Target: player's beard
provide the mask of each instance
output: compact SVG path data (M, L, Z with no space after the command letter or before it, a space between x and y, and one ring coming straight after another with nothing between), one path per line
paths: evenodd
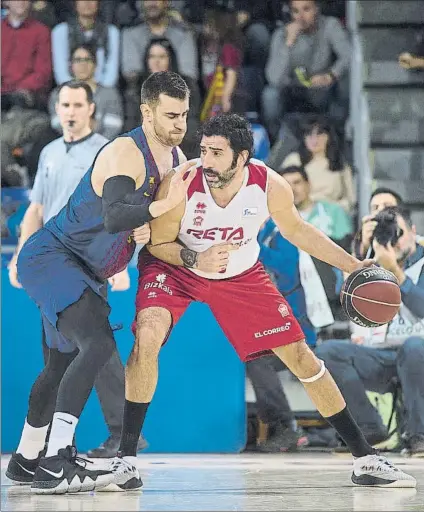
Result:
M173 147L179 146L184 138L185 132L180 133L182 134L171 134L167 131L154 119L153 122L154 131L156 136L162 144L166 146Z
M206 180L210 188L218 188L222 189L229 185L234 178L237 171L237 169L231 166L226 170L220 173L217 172L213 169L209 168L203 169L203 172L210 174L218 178L216 181L212 181Z
M222 172L218 172L211 168L203 168L203 173L208 173L218 178L216 181L212 181L206 180L210 188L217 188L222 189L229 185L234 178L237 171L237 159L238 158L234 157L230 167Z

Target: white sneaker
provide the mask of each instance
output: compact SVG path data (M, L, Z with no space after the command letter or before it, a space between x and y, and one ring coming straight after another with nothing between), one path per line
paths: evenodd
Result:
M141 480L139 472L136 466L137 464L137 458L127 456L125 457L116 457L110 462L109 471L111 471L114 476L113 482L100 490L103 492L118 492L140 490L143 484Z
M382 456L377 454L373 454L358 458L354 460L352 477L351 478L353 483L360 486L386 487L399 488L416 488L416 482L415 478L405 473L393 465L389 460Z

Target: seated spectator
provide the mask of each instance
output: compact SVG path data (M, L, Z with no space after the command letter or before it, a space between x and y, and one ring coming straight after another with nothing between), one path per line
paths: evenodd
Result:
M90 42L96 46L96 53L97 65L95 77L96 82L104 87L115 87L118 81L119 73L119 52L120 38L119 31L114 25L109 25L100 19L98 14L99 0L75 0L76 14L67 21L59 24L52 30L52 48L55 81L59 85L72 79L71 72L71 54L73 49L85 43Z
M409 52L404 52L399 55L399 64L402 68L412 70L424 70L424 31L422 31L419 36L416 47L412 50L412 54Z
M243 55L243 37L236 25L236 13L225 10L211 9L207 11L202 34L200 40L200 53L203 84L207 95L201 111L201 122L218 113L232 111L244 114L244 107L240 92L237 86Z
M309 179L312 201L325 200L337 203L350 213L355 203L355 195L351 168L344 160L338 137L332 124L323 118L311 122L304 130L304 136L301 140L298 152L290 153L283 162L281 168L292 166L304 167Z
M2 20L1 49L1 87L2 91L1 102L2 111L1 150L2 184L12 186L28 185L28 178L27 171L18 164L14 154L15 150L33 142L37 136L39 130L48 125L48 117L44 111L52 77L52 69L50 49L50 30L44 25L29 17L31 6L30 0L15 0L5 2L8 12L7 17Z
M424 456L424 380L421 375L424 361L424 248L416 242L416 233L408 211L398 207L391 208L397 215L397 222L403 233L395 245L382 246L375 240L373 244L377 263L395 274L400 284L402 303L399 312L390 324L373 329L363 329L356 326L351 338L351 344L346 340L337 340L327 341L317 348L316 355L324 361L344 396L353 416L371 444L376 444L386 439L388 434L380 416L366 396L366 390L374 391L385 394L390 388L394 378L399 379L402 388L404 405L406 410L406 422L405 429L408 447L412 455Z
M89 44L82 44L72 52L71 65L71 74L74 79L88 83L93 91L95 106L96 106L92 130L98 133L110 140L122 132L123 126L123 110L122 101L119 92L114 88L107 88L97 83L95 79L96 71L96 47ZM51 127L59 133L61 133L61 128L60 121L55 108L58 97L59 86L50 94L49 107L49 111L51 118Z
M345 210L339 204L323 200L313 200L311 196L311 189L308 176L304 169L296 166L288 166L278 173L285 178L292 188L294 197L294 203L301 217L324 233L335 242L346 250L350 249L353 231L352 220Z
M276 138L281 120L287 111L309 111L323 113L329 113L337 119L347 118L348 100L348 81L347 76L350 63L350 47L347 35L338 19L321 15L316 0L290 0L293 21L285 26L277 29L272 36L270 51L265 73L268 84L263 90L262 105L264 120L272 138Z
M52 78L52 71L50 37L50 31L46 26L37 21L30 18L31 1L27 0L10 0L4 3L8 8L8 17L2 20L1 49L1 96L2 111L8 110L14 106L20 106L24 108L33 108L39 106L44 106Z
M55 9L51 2L44 0L36 0L32 1L31 10L30 14L32 19L35 19L41 23L47 26L51 29L56 25L58 21L56 15Z
M145 21L139 25L123 30L122 39L122 72L127 84L127 89L134 90L139 94L138 86L141 74L145 72L145 56L147 47L153 38L167 38L175 51L178 67L187 76L195 80L198 78L197 50L194 36L185 24L175 21L169 14L168 0L145 0L142 5Z

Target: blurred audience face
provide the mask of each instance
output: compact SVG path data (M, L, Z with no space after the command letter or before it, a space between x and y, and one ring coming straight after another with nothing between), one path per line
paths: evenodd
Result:
M86 18L94 17L97 15L99 4L98 0L76 0L76 10L78 15L82 17L88 17Z
M163 145L174 147L180 145L187 131L187 116L189 108L189 96L184 100L173 98L164 94L160 94L159 99L156 105L152 106L145 104L141 104L141 111L143 119L143 124L146 123L152 126L155 135Z
M370 203L370 214L376 214L386 208L392 206L398 206L398 202L395 196L389 193L383 193L375 195L371 200Z
M85 81L91 80L93 77L95 72L96 66L93 56L90 52L83 48L77 48L74 52L72 56L71 67L72 74L75 79Z
M298 24L303 31L308 31L314 27L316 20L318 12L316 2L313 0L292 0L291 5L291 11L293 20Z
M74 89L64 86L60 92L56 105L56 112L59 118L60 123L65 134L66 133L78 137L79 134L87 130L90 125L95 106L94 103L90 104L87 99L86 91L82 88Z
M168 0L144 0L144 2L142 3L144 14L146 21L155 22L159 21L160 19L164 17L167 12L168 8Z
M166 48L159 44L154 44L149 48L148 61L148 69L150 73L154 73L169 70L170 66L170 60L168 52Z
M27 18L29 14L31 6L31 0L8 0L5 4L9 11L9 15L15 19L19 20L23 20Z
M328 134L319 128L315 126L310 132L305 134L305 143L306 147L313 155L320 154L325 154L329 138Z
M292 189L294 198L294 203L297 208L301 209L309 202L310 186L309 184L299 172L294 172L292 173L287 173L283 176L290 185Z
M415 226L409 226L405 219L400 215L398 215L397 218L398 227L404 232L394 247L396 256L398 262L402 262L412 254L416 249L416 231Z

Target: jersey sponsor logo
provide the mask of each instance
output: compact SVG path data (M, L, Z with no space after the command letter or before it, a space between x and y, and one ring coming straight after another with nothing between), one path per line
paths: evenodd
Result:
M203 222L204 218L200 216L196 216L193 220L193 225L196 226L201 226Z
M148 295L148 297L146 298L150 299L157 298L157 293L153 291L154 292L149 292Z
M279 333L284 332L290 330L292 323L288 322L282 326L277 327L270 329L265 330L261 332L258 332L254 334L255 338L259 338Z
M258 208L256 207L245 207L247 208L243 208L243 212L242 213L243 217L249 217L256 216L258 213Z
M278 306L278 310L282 317L285 317L289 315L289 311L287 305L283 304L281 304Z
M155 288L162 290L169 295L173 295L173 293L171 289L166 285L164 283L167 277L166 274L158 274L156 277L156 282L145 283L144 290ZM148 298L155 298L152 296L152 292L150 292Z
M242 227L236 228L232 227L218 228L220 227L215 227L204 230L196 229L188 229L186 234L191 235L197 239L202 240L209 240L216 241L214 240L229 241L233 240L235 241L244 239L244 232Z
M206 209L207 205L206 204L202 202L198 202L196 205L196 209L194 211L195 215L197 213L204 214L206 213Z

